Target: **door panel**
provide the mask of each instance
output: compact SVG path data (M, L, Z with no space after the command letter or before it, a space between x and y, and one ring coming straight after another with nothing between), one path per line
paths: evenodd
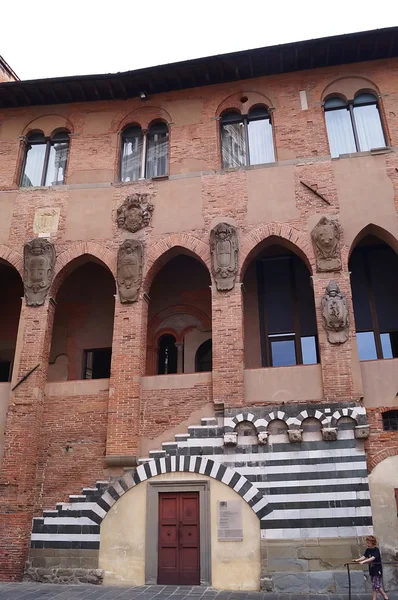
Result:
M159 493L159 535L158 558L158 584L187 585L200 585L200 543L199 520L199 492L180 492L178 493Z

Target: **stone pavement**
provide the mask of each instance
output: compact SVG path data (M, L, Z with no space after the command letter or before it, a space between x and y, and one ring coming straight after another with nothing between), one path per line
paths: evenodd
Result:
M220 591L209 587L161 586L157 585L136 587L122 587L83 585L61 585L33 583L0 583L0 600L119 600L348 600L348 595L333 594L327 595L299 594L281 594L239 591ZM354 594L352 596L352 600L370 600L372 595L368 593ZM389 594L390 600L398 600L398 592Z

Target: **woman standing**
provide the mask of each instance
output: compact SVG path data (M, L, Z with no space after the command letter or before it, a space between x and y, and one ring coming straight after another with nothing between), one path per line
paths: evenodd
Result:
M354 560L353 562L358 562L361 564L369 564L369 572L372 584L373 596L373 600L377 600L377 593L379 592L385 600L389 600L382 586L382 577L383 573L382 568L380 552L377 546L377 539L373 536L367 536L366 541L367 549L365 550L364 555Z

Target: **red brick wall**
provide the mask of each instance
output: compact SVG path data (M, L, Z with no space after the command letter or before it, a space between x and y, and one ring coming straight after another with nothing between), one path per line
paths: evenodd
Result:
M372 471L374 467L387 457L398 455L398 431L383 431L382 413L389 410L398 410L398 405L394 407L387 407L367 408L367 415L370 428L370 436L366 443L366 447L368 467L369 471Z
M396 59L336 67L161 94L144 104L138 99L44 107L25 107L0 111L0 256L22 272L23 244L32 238L35 209L49 206L60 207L59 230L51 237L57 249L56 275L51 295L55 298L72 259L88 253L104 262L115 275L117 248L126 235L116 226L115 212L129 194L139 191L161 196L171 181L118 183L119 131L122 126L135 121L146 127L152 119L161 117L170 122L169 169L171 175L200 177L203 225L162 233L152 226L137 233L146 248L142 291L148 293L154 277L163 263L161 256L171 248L184 247L210 266L209 232L215 221L228 217L234 221L239 232L242 273L263 240L271 235L292 243L313 272L325 400L358 399L362 395L355 352L355 327L347 265L350 243L342 237L343 271L335 276L347 296L351 314L350 340L342 347L333 347L324 340L319 304L330 275L316 274L309 233L321 214L340 214L340 201L329 152L322 106L322 93L331 82L345 76L366 77L379 88L388 141L392 147L398 147L398 81L392 75L396 70ZM4 560L0 560L0 578L20 576L26 550L32 515L105 476L104 456L137 454L140 435L156 436L186 419L188 414L212 400L231 406L243 405L243 364L245 335L239 272L234 292L223 294L212 289L212 329L214 360L213 383L167 392L168 406L164 406L164 391L141 391L141 377L145 372L148 302L142 295L135 305L123 305L116 299L114 322L112 368L109 399L104 393L94 397L44 398L52 326L48 308L22 308L14 374L16 382L38 363L42 366L11 397L4 456L0 478L0 535ZM295 218L248 225L248 188L249 170L221 171L219 124L217 118L224 107L237 106L243 93L256 103L262 98L271 107L276 155L278 161L293 161ZM66 229L68 206L84 189L63 187L24 190L17 187L24 144L19 138L38 126L48 135L60 124L70 127L71 141L66 183L91 186L92 200L81 220L89 224L94 238L89 240L71 236ZM396 434L382 433L376 412L369 411L373 430L368 444L370 461L374 461L381 450L396 451ZM379 158L383 163L398 208L398 161L395 151ZM111 225L111 236L104 236L97 202L104 188L109 192L109 211L105 222ZM300 179L317 186L330 205L302 186ZM309 110L301 110L298 91L307 91ZM264 202L272 202L274 189L265 189ZM384 214L375 198L375 213ZM95 189L95 184L103 183L108 187ZM11 211L9 227L4 225Z

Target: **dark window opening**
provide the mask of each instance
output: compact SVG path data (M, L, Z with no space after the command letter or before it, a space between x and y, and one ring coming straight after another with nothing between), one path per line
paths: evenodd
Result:
M274 162L275 158L272 128L271 118L268 110L264 107L255 107L246 115L242 115L235 111L230 111L224 114L221 120L221 143L223 168L230 168Z
M324 105L325 117L331 156L336 157L342 154L359 152L384 147L386 143L380 116L377 99L373 94L365 93L358 95L354 100L346 101L338 97L329 98Z
M177 374L177 352L176 341L175 337L169 334L166 334L161 337L159 341L158 351L159 355L158 360L158 374Z
M264 257L257 261L257 278L262 362L262 366L289 366L301 364L315 364L319 362L314 296L311 283L310 274L302 261L296 256L291 253L280 253L275 247L275 256Z
M65 180L65 176L69 147L69 136L67 132L60 132L55 134L50 138L45 138L42 133L33 134L28 137L25 158L21 178L21 187L42 186L53 186L63 184Z
M388 431L398 431L398 410L389 410L391 411L387 411L382 414L383 426L383 430Z
M99 349L84 350L84 366L83 379L94 379L109 378L111 370L111 362L112 348L103 348Z
M0 382L9 382L11 378L11 361L0 361Z
M169 136L167 124L159 122L152 125L147 132L143 132L140 126L132 126L124 130L122 134L122 149L120 179L125 182L141 179L149 179L166 176L168 172L168 140Z
M356 328L358 351L360 360L371 360L393 358L398 357L398 311L396 305L396 300L398 292L398 256L391 248L372 236L368 236L354 250L350 259L349 266L351 273L351 281Z
M195 368L196 372L206 372L212 370L212 340L210 339L203 342L196 352L195 363Z

